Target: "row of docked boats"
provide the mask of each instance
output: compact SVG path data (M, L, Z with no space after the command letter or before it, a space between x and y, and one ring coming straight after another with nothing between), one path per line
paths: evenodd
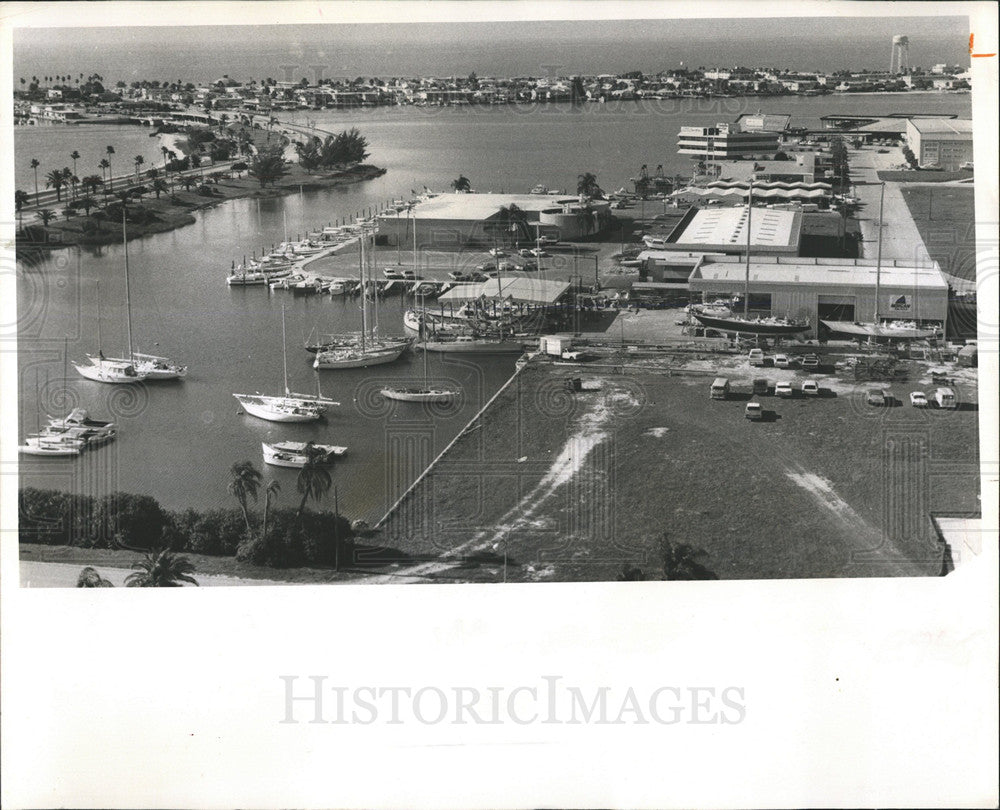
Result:
M37 456L77 456L87 449L92 449L113 440L118 433L114 422L91 419L89 414L85 409L77 408L64 418L50 418L46 426L33 435L29 435L18 449L21 454Z

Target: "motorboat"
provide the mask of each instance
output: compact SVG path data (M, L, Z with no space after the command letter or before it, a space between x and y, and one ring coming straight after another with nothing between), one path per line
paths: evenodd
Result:
M294 273L269 282L269 289L272 290L282 289L287 290L293 285L305 280L305 276L300 273Z
M311 457L315 463L326 465L333 463L335 459L344 455L347 451L348 447L306 442L297 442L288 441L275 443L262 443L263 458L265 463L274 466L297 468L303 468L309 461Z
M652 249L665 249L669 246L667 240L661 237L656 237L647 235L642 237L642 240L646 247Z
M70 443L52 440L39 436L29 436L23 445L18 446L18 454L37 456L68 457L79 456L83 448L77 443Z
M252 286L263 286L269 283L271 279L268 273L261 271L244 271L227 276L226 282L228 286L237 286L241 287Z

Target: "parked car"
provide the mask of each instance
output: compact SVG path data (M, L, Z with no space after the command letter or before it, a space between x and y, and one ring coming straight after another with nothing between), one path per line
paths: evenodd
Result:
M714 380L710 389L710 398L723 400L728 398L730 390L730 384L728 378L719 377Z
M909 394L911 406L918 408L927 408L929 403L923 391L914 391Z
M748 356L749 364L752 366L764 366L764 353L762 349L754 348L749 351Z
M820 365L820 361L818 356L814 354L803 356L801 363L803 370L813 370L818 369Z
M530 250L530 254L535 257L548 257L550 254L543 250L538 248Z
M761 421L763 417L763 410L761 404L755 401L749 401L745 407L745 418L746 418L752 421Z
M782 368L787 368L791 366L791 360L787 355L783 354L776 354L773 361L775 367Z
M493 248L489 250L489 255L496 257L506 256L508 254L501 249L497 248Z
M400 271L390 268L384 268L383 272L384 278L391 280L396 280L404 278Z
M866 403L872 406L881 407L889 405L893 400L891 392L885 389L871 389L866 392Z
M935 390L934 398L938 407L944 409L957 409L957 400L954 392L951 388L943 387Z
M401 272L401 278L405 280L416 280L416 275L414 271L408 269Z
M537 241L541 244L550 246L555 245L559 243L559 239L553 236L541 235Z
M449 271L448 275L451 280L456 281L466 281L470 279L470 275L464 272L455 270L457 271Z
M776 382L775 389L775 395L781 397L794 397L794 391L790 382L784 381Z
M480 282L487 281L490 277L485 273L478 270L468 275L468 280L474 282Z
M814 381L803 381L801 388L803 395L810 396L818 396L820 392L819 385Z
M528 257L532 255L530 249L526 248L521 248L518 252L519 255L523 257Z
M770 390L770 385L768 380L764 378L758 378L753 380L752 386L754 395L767 395Z
M537 271L538 267L537 262L533 261L527 261L522 265L521 270L526 272L531 271Z

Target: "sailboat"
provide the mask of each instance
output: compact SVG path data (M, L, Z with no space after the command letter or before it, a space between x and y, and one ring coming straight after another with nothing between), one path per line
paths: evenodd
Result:
M316 353L313 365L315 369L336 369L359 368L390 363L398 359L409 346L409 340L404 338L392 338L386 339L377 337L377 320L378 292L375 283L366 278L367 266L365 248L367 234L363 229L359 241L359 267L362 295L362 330L356 341L353 335L348 339L320 348ZM373 293L375 310L375 322L369 331L368 324L368 302L369 290Z
M773 336L777 337L792 335L809 330L812 324L805 320L800 321L779 317L750 318L748 313L750 292L750 263L753 179L749 183L746 213L746 262L745 285L743 297L743 312L741 316L731 312L720 311L718 307L691 305L689 311L703 326L726 332Z
M248 394L233 394L248 413L262 419L278 422L306 422L320 420L329 406L336 406L341 403L322 397L319 390L316 396L304 395L290 392L288 385L286 342L285 311L283 307L282 312L282 346L284 381L284 396L265 395L260 393Z
M879 309L881 293L881 275L882 223L884 203L885 185L883 181L880 197L878 241L876 268L875 312L873 321L868 323L830 320L822 319L821 323L833 332L858 337L918 340L940 337L940 329L933 327L921 327L918 322L891 319L883 321L880 317Z
M459 389L443 387L430 387L428 380L428 352L423 350L423 385L416 387L401 387L389 386L381 390L381 394L388 399L410 402L418 402L447 403L452 401L461 393Z
M82 376L92 380L108 383L132 383L147 380L170 380L183 378L187 373L187 367L180 365L165 357L133 351L128 255L126 232L125 209L123 205L122 210L122 222L126 302L127 358L106 358L101 350L100 325L101 320L99 286L98 282L98 313L99 351L97 356L87 355L90 365L73 363L73 365Z

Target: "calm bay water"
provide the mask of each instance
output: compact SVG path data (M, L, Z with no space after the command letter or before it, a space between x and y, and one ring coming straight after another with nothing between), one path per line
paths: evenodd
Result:
M323 392L343 402L321 424L281 426L241 414L232 392L278 393L282 387L281 313L287 307L289 385L296 391L314 391L316 379L302 345L309 331L355 330L361 325L357 302L228 289L223 280L232 260L282 239L285 227L293 235L423 186L442 191L461 172L481 191L525 191L537 183L571 190L580 171L593 171L607 190L623 185L644 164L662 163L667 174L686 171L690 163L676 155L676 133L680 125L723 122L765 103L758 99L730 99L711 102L673 102L657 107L639 104L471 110L398 108L346 113L309 113L297 117L331 130L357 125L371 142L372 161L389 169L385 176L355 186L267 200L235 200L197 214L196 224L129 243L136 349L165 354L192 367L185 382L116 387L85 381L66 365L66 357L79 360L98 347L97 300L101 297L103 349L118 352L124 345L123 247L111 246L94 251L57 250L35 267L20 266L18 290L21 436L35 429L38 409L57 415L78 403L98 418L114 418L122 427L117 442L74 460L21 459L21 484L100 494L115 490L151 494L169 508L233 505L226 491L228 467L246 458L261 466L261 440L312 440L349 446L350 450L334 471L342 509L352 517L376 518L513 371L513 358L432 360L430 375L455 380L466 392L458 407L432 413L420 405L386 403L376 393L385 381L420 376L420 356L368 370L321 372ZM794 125L817 126L820 114L848 111L882 113L909 111L969 114L969 96L923 94L771 100L767 111L792 113ZM401 333L402 300L390 297L381 312L382 333ZM266 474L282 483L281 504L295 504L295 472L269 468ZM78 135L81 155L102 147L113 133L66 129ZM40 141L19 130L15 143L17 164L28 163Z

